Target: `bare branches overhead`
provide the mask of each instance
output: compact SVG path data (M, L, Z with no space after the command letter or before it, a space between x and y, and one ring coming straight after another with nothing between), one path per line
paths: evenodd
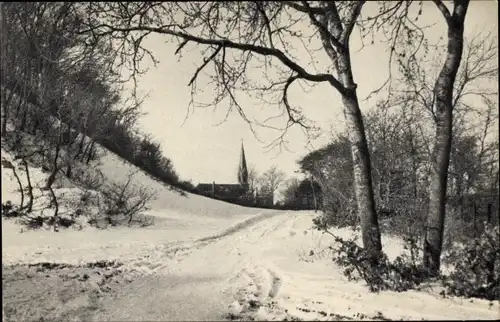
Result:
M230 110L236 110L249 124L256 135L252 125L253 121L246 114L238 99L243 95L249 95L254 99L261 100L264 104L281 107L287 119L286 126L281 129L284 134L291 125L298 124L312 134L314 128L303 115L299 107L288 101L287 96L290 76L305 83L330 83L342 96L347 91L342 82L329 70L318 72L314 66L321 48L315 39L318 29L338 51L346 52L348 45L348 40L358 18L364 2L359 2L353 5L346 3L331 3L304 1L287 2L212 2L166 3L162 2L98 3L81 4L79 8L86 16L78 33L98 42L113 43L117 60L116 67L128 66L132 78L143 73L144 58L149 58L155 64L158 58L145 46L144 39L151 34L159 34L179 44L175 52L180 58L185 50L198 46L203 56L187 85L192 87L191 106L217 106L224 103L228 108L226 119ZM195 101L200 76L214 89L214 100L207 104ZM338 35L321 20L327 15L334 15L343 33ZM265 70L262 78L249 77L256 70ZM275 91L281 91L282 95L270 96L265 93L271 89ZM258 121L258 125L265 127L269 125ZM307 23L312 23L312 28L307 28Z

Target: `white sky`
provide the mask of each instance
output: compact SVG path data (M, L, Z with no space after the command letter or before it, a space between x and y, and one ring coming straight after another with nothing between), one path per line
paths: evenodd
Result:
M195 184L201 182L236 183L241 140L244 142L247 162L249 166L253 165L260 174L275 163L290 178L298 168L296 161L306 154L312 147L307 145L306 137L300 128L292 128L286 137L290 151L274 149L269 152L263 147L278 136L278 132L256 128L262 143L255 138L247 125L235 110L224 123L218 125L224 118L226 111L224 107L200 109L191 112L183 125L187 113L190 100L190 88L188 84L195 70L202 60L199 47L187 46L180 61L174 53L177 47L175 43L165 43L166 38L159 35L152 35L147 40L146 45L160 61L156 69L152 69L139 80L139 92L150 93L142 108L147 115L140 119L141 128L144 132L149 133L161 144L164 154L172 160L176 170L183 179L189 179ZM289 99L292 105L302 108L305 115L314 121L322 130L322 135L311 143L316 149L329 141L331 127L341 131L343 127L343 118L340 98L331 86L324 84L307 93L303 93L299 86L291 87ZM360 45L354 38L351 43L354 76L358 86L358 94L361 99L384 82L387 76L388 66L388 56L385 44L374 44L356 53ZM494 30L498 38L498 6L496 1L485 1L472 0L468 10L465 35L478 30ZM430 23L438 22L428 33L430 38L436 39L445 33L445 25L442 17L431 1L424 3L424 16L420 19ZM260 120L277 113L269 108L243 98L241 102L246 113ZM361 102L361 109L365 113L376 101ZM369 15L370 7L366 5L361 14ZM261 71L254 71L257 80ZM324 62L325 57L318 57L319 62ZM200 97L206 97L212 93L203 93Z

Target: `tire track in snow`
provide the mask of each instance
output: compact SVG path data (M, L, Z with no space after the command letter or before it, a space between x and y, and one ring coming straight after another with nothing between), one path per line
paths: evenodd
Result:
M286 215L286 212L276 212L266 213L251 217L228 228L219 233L209 236L203 237L193 241L187 241L175 242L156 246L152 251L158 255L151 259L151 255L147 255L132 261L126 266L131 266L135 270L141 271L141 273L147 273L151 274L166 271L171 265L173 261L181 261L187 256L188 256L195 251L224 238L234 235L239 232L257 224L257 223L282 215ZM144 260L144 258L148 258L148 260ZM277 226L272 229L275 230Z

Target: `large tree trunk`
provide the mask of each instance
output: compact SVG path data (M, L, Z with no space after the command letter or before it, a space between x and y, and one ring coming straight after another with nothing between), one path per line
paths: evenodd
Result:
M357 209L362 231L363 246L373 260L373 263L377 263L382 251L382 246L377 214L375 204L371 170L371 162L362 114L360 110L356 89L357 86L354 81L351 68L349 48L345 48L344 52L339 53L336 68L342 82L346 90L342 95L342 99L344 106L344 114L351 148L354 174L354 187L357 205Z
M371 170L371 162L362 118L355 93L353 97L347 97L343 99L346 109L345 115L346 117L346 123L349 133L349 139L351 142L351 146L354 175L354 187L357 205L357 209L362 231L362 238L364 247L374 259L378 258L382 250L381 239L374 198Z
M431 174L429 190L429 202L424 249L424 264L432 275L438 275L440 268L440 259L442 248L446 203L447 181L450 155L452 142L453 106L453 87L460 64L463 50L463 36L464 22L469 0L455 0L453 14L444 15L448 24L448 42L446 60L439 75L434 88L435 102L434 108L437 120L433 156L433 165L431 169Z
M371 170L371 163L365 129L356 91L357 86L353 77L350 57L349 42L350 32L346 33L341 22L335 14L336 8L335 3L324 3L331 15L320 18L323 25L328 26L330 35L320 30L323 45L327 54L330 58L337 73L338 79L344 88L338 89L342 97L346 125L348 130L348 138L350 143L353 163L354 190L356 198L358 216L361 224L363 245L371 259L372 265L376 265L380 257L382 250L381 238L375 204ZM335 46L331 41L331 34L339 41ZM363 2L359 3L357 9L359 15Z

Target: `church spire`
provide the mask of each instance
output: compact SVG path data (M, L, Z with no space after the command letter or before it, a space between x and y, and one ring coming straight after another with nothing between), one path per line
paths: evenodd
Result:
M248 173L245 155L243 144L242 140L241 146L241 150L240 161L238 171L238 182L241 184L248 184Z

